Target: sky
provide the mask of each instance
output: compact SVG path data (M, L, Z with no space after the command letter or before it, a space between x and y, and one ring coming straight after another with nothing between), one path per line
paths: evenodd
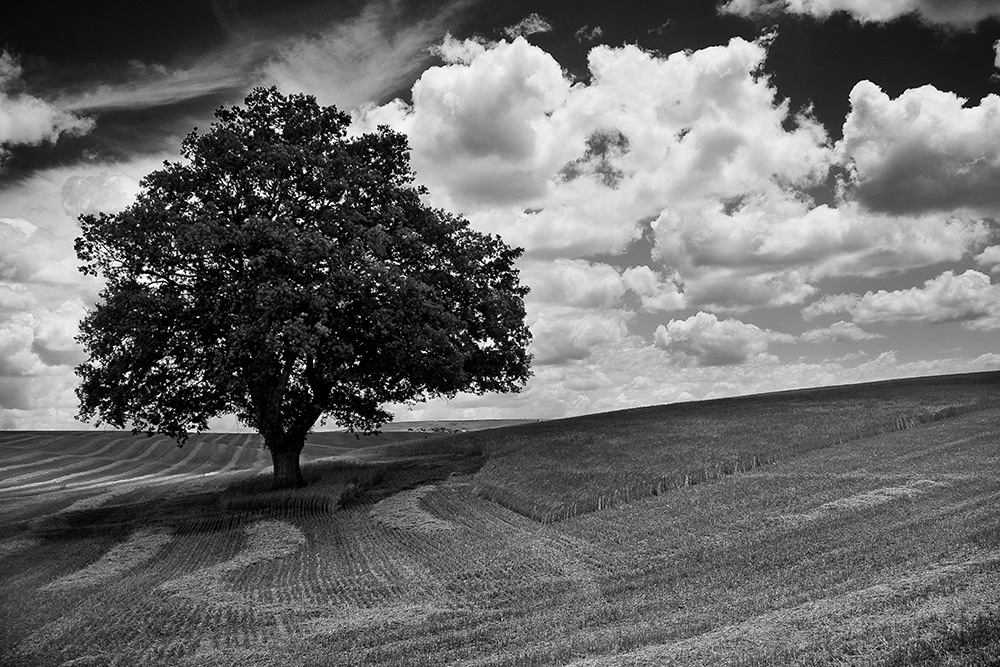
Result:
M180 140L195 127L209 128L215 108L237 104L257 85L307 93L351 113L354 134L385 124L408 135L416 178L428 188L427 203L464 215L473 227L526 250L517 267L531 291L526 300L535 372L520 394L454 397L394 408L398 419L554 418L639 406L796 388L1000 368L1000 0L684 0L617 3L582 1L393 0L189 2L20 3L0 24L0 429L77 429L74 366L85 358L75 339L79 319L99 300L100 282L80 275L73 247L80 213L120 211L132 201L144 175L179 156ZM235 429L233 418L221 418L213 427Z

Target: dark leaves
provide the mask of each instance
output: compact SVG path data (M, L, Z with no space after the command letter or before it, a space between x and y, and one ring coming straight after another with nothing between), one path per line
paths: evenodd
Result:
M389 417L382 405L453 393L516 390L530 374L523 301L526 292L513 265L520 253L493 237L472 231L464 219L425 206L412 182L406 137L387 129L348 139L349 116L303 95L283 96L274 89L257 89L241 108L220 109L208 134L191 133L184 142L181 161L147 175L136 203L122 213L81 216L82 234L75 245L83 272L107 279L102 303L82 322L80 338L91 359L79 367L81 416L182 438L189 430L205 428L210 417L231 412L269 438L283 441L303 437L319 417L327 416L352 429L374 430Z

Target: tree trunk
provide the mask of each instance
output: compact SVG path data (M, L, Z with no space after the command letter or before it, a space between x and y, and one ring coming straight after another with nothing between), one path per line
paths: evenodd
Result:
M271 453L273 465L273 473L272 490L282 489L299 488L306 486L305 481L301 473L299 458L302 446L295 447L283 446L273 447L269 446Z

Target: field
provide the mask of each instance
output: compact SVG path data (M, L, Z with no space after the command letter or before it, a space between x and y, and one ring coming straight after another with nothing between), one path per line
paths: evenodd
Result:
M362 442L341 434L319 434L307 449L306 490L267 492L266 459L255 437L205 434L179 450L167 441L107 433L3 433L0 444L0 665L783 665L1000 665L1000 374L988 373L727 399L428 437L428 431L400 431Z

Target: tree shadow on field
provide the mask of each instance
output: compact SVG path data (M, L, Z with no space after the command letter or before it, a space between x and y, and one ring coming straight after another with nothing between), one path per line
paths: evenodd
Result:
M251 520L267 518L307 518L373 503L398 492L459 475L471 474L479 470L486 460L481 447L465 444L458 446L442 446L429 439L413 446L399 445L383 448L364 457L321 459L303 463L302 471L308 485L300 489L272 491L270 470L235 473L201 483L185 492L166 486L128 491L99 506L60 512L9 527L14 534L27 535L47 541L56 541L120 535L143 528L159 525L176 534L204 533L229 530Z

